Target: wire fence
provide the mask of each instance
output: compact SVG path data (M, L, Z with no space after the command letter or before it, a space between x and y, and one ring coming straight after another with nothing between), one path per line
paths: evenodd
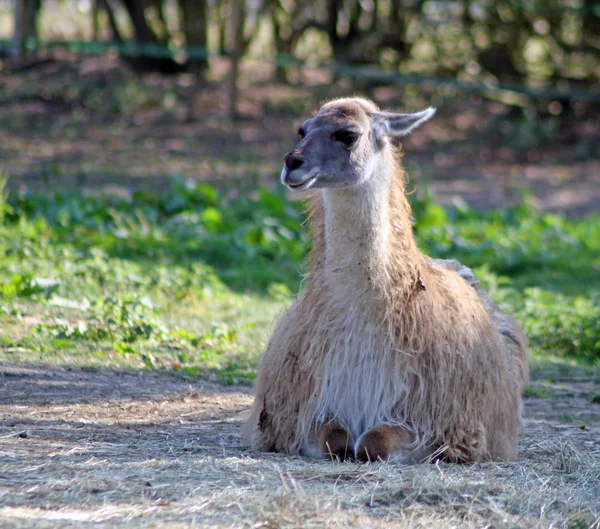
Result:
M450 78L389 72L375 67L368 67L332 62L325 62L314 65L305 62L294 56L279 55L271 58L246 56L242 58L274 66L306 68L348 78L388 84L403 85L411 84L435 88L448 88L468 93L489 94L510 93L533 98L555 100L576 100L590 102L600 102L600 91L594 91L571 89L562 89L554 87L533 87L525 85L488 82L471 82ZM95 55L113 52L125 57L171 58L183 60L190 59L206 59L213 57L231 58L237 55L228 49L214 52L202 47L189 47L173 48L163 45L146 43L101 41L48 41L40 42L29 38L24 45L28 51L47 52L63 50L80 55ZM15 44L9 40L0 40L0 51L9 51Z

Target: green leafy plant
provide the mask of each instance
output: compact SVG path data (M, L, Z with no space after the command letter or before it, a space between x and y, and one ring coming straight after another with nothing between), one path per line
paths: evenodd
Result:
M529 339L531 345L542 351L550 351L555 355L562 355L575 357L594 362L600 359L600 297L596 295L590 298L581 296L570 298L554 292L544 291L537 289L526 289L524 307L519 313L519 318Z
M275 316L298 292L309 246L303 204L289 201L283 193L262 189L232 197L210 185L174 179L166 192L137 191L128 198L67 192L2 194L3 220L0 224L0 320L13 350L28 351L37 358L84 358L96 362L133 362L150 369L171 369L184 376L203 376L228 383L251 381ZM598 215L575 221L537 211L526 198L518 207L479 212L463 204L442 208L429 193L412 202L418 245L428 254L443 258L457 258L472 268L484 288L523 325L534 355L562 357L595 364L600 360L600 288L597 281L600 270L600 219Z

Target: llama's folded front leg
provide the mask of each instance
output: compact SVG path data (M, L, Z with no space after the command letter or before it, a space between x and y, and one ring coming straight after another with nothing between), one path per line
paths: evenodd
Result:
M438 459L446 462L459 463L469 463L482 460L489 459L488 442L485 429L482 423L474 421L472 424L466 425L456 426L451 432L447 432L444 441L433 455L434 459ZM497 455L497 459L504 460L513 460L517 454L511 451L512 444L508 448Z
M415 451L415 435L404 427L399 426L382 424L374 427L362 434L356 443L354 452L356 459L365 462L370 462L394 460L400 460L406 462L411 462L418 458Z
M316 427L309 439L307 447L303 454L316 458L322 458L334 460L344 460L353 458L354 440L351 433L336 420L332 420Z

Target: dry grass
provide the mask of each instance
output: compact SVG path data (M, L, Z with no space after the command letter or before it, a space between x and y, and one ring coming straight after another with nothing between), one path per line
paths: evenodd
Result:
M239 445L238 428L252 398L247 389L230 389L197 382L192 384L162 375L68 369L1 364L0 393L0 526L8 528L35 527L165 527L319 528L323 527L474 528L600 528L600 408L576 387L552 406L552 399L531 398L526 401L528 417L520 447L521 462L502 464L405 466L390 464L321 463L274 454L251 453ZM565 422L557 418L556 404L567 406L577 417L578 410L586 412L586 424Z

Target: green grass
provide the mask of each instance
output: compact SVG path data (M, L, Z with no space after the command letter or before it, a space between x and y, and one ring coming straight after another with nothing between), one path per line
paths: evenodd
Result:
M534 386L527 386L523 391L523 398L533 398L550 399L552 398L552 394L547 388L543 388Z
M276 317L298 290L309 245L302 204L288 201L280 191L241 192L235 199L209 185L175 181L165 193L137 192L129 199L71 192L48 194L2 194L0 210L0 359L88 366L115 366L171 370L186 377L201 376L228 383L251 381ZM444 209L428 197L413 204L419 246L432 255L457 258L472 267L495 299L516 316L526 330L536 362L594 365L600 360L600 219L599 215L576 221L535 211L525 200L518 208L479 212L464 207Z

